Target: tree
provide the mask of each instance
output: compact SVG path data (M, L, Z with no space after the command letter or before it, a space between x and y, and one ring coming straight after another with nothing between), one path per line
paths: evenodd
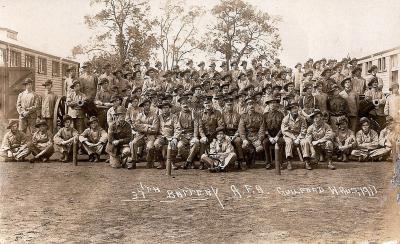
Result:
M154 35L151 31L154 24L146 15L150 9L147 1L140 2L135 0L91 0L91 5L100 5L103 9L94 15L85 16L85 22L91 30L95 30L99 33L92 37L89 45L85 46L79 45L73 49L73 55L95 52L105 54L110 56L117 54L118 59L117 61L119 65L126 59L130 59L135 58L139 60L147 60L151 54L156 42Z
M229 65L232 60L239 61L244 57L257 57L262 59L271 60L277 55L281 47L281 42L278 31L277 24L280 19L272 17L267 12L258 11L251 5L241 0L221 0L220 3L213 7L211 12L216 19L216 23L208 27L209 30L206 36L205 42L207 42L207 50L213 53L220 53Z
M177 64L193 51L204 49L204 45L200 40L198 30L196 26L199 19L205 12L200 6L192 6L188 9L184 8L186 2L178 0L166 0L165 4L161 9L162 14L161 15L157 22L159 33L157 39L157 47L160 49L162 57L162 61L164 69L168 69L172 66Z

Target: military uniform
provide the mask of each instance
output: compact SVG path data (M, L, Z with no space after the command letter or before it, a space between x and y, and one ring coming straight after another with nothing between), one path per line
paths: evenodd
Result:
M67 128L63 127L58 130L58 131L54 136L54 143L55 151L58 151L62 153L64 157L63 161L67 161L72 156L72 152L73 140L75 139L71 140L69 139L73 138L77 138L79 133L76 129L72 128L73 127ZM62 142L69 140L71 141L63 146Z
M265 142L265 154L267 165L268 168L271 163L271 159L270 146L276 144L277 142L280 150L281 151L283 151L285 141L284 140L282 136L281 126L283 119L285 116L282 112L277 109L275 110L271 110L268 112L264 114L264 118L266 127L266 138L264 144ZM274 139L277 138L277 141L272 141L269 139ZM266 100L267 103L272 100Z
M110 157L110 166L114 168L119 168L123 165L129 165L132 159L130 158L131 154L129 143L132 138L132 132L131 127L128 122L124 121L118 121L110 125L108 129L108 142L106 147L106 151ZM124 110L121 106L118 112ZM115 145L115 141L118 143Z
M41 108L41 116L46 122L49 128L50 132L54 133L53 132L54 130L53 121L55 105L56 102L58 97L54 92L50 91L51 92L46 91L42 99ZM43 86L50 85L53 83L51 81L47 81Z
M98 115L99 123L102 128L108 128L107 118L107 114L108 110L112 105L111 101L112 95L110 91L106 88L100 87L97 91L95 99L95 103L97 107L99 113ZM101 84L104 82L100 79L99 84Z
M241 116L237 113L234 111L230 112L225 109L222 113L223 118L223 122L225 125L225 131L226 135L230 137L231 141L234 146L239 161L243 161L244 157L242 145L242 141L240 137L238 129Z
M79 133L82 133L84 129L85 125L84 124L85 113L82 109L78 104L78 102L86 102L87 98L85 94L79 91L74 91L73 89L67 97L66 102L66 103L68 107L68 111L67 113L73 120L75 128L77 129ZM78 82L74 81L73 85L80 82Z
M92 75L85 72L85 73L80 76L79 79L78 79L81 85L81 92L86 95L87 99L92 100L94 100L96 96L97 86L98 77Z
M29 148L27 144L27 139L26 134L18 130L14 133L10 130L4 135L2 143L0 150L0 156L4 158L5 161L10 161L15 160L20 161L22 160L30 154L30 152ZM18 122L14 120L11 120L7 128L8 130L14 124L18 124ZM12 155L9 155L9 151L10 153Z
M17 102L17 109L19 116L19 130L20 130L25 133L27 132L27 129L29 129L29 133L33 134L36 121L36 120L40 114L40 97L35 92L31 91L25 90L18 95ZM24 84L27 84L27 82L32 82L30 79L26 81L25 80Z
M333 96L329 97L328 104L328 110L330 113L330 123L331 127L335 133L337 130L337 123L339 118L343 116L346 116L350 113L347 101L341 96L339 95L331 95Z
M378 148L379 138L377 132L372 129L369 129L368 133L364 133L364 132L365 131L361 130L356 133L356 137L357 145L355 149L351 152L351 155L358 157L360 157L365 160L365 159L369 158L370 154L371 151L376 149Z
M98 161L100 156L104 150L107 142L108 136L106 131L99 126L95 129L90 128L92 127L87 128L83 133L79 135L79 140L82 146L89 156L91 160L93 156L93 161ZM98 122L98 119L95 117L91 117L89 123L96 121ZM91 144L96 144L94 145Z
M316 158L316 153L322 154L320 153L325 153L326 157L330 162L332 158L334 134L330 126L326 123L322 121L320 125L318 125L314 122L313 124L309 126L307 130L306 139L309 142L305 146L305 150L308 150L307 154L303 154L304 158L305 157L310 155L312 158ZM312 143L316 141L321 141L316 146Z
M224 136L221 141L216 138L210 143L210 148L208 154L201 154L201 162L206 163L212 172L215 169L217 171L223 171L227 169L232 167L235 162L237 157L236 155L229 136Z
M44 132L38 130L33 134L31 142L27 145L29 145L30 150L34 156L35 157L29 161L33 162L36 160L41 158L43 161L47 161L52 155L54 153L53 140L53 136L51 132L47 130ZM38 127L45 124L48 129L48 126L45 120L41 120L36 123L36 127Z
M159 130L160 122L157 114L152 112L146 113L142 111L138 114L134 123L132 127L137 133L135 137L131 143L131 150L133 162L135 163L139 161L138 155L145 145L146 153L147 151L146 160L149 167L154 159L154 144L156 136Z
M200 155L202 155L205 151L208 146L209 143L214 139L216 134L215 134L217 127L224 127L224 123L223 118L221 112L214 109L209 109L211 110L204 110L199 119L199 134L201 139L200 140Z
M307 124L304 118L299 114L295 120L290 113L283 118L281 128L284 140L285 140L285 150L286 158L293 158L293 147L295 146L294 142L296 138L300 139L299 143L301 151L304 157L310 157L309 152L307 149L308 146L305 138L307 130Z
M185 162L192 163L200 148L200 143L198 139L199 132L198 123L191 110L187 111L183 110L178 114L176 121L174 125L174 138L177 138L178 141L177 148L178 151L177 154L178 159L184 155L188 155Z
M160 123L158 136L157 137L154 143L155 151L157 152L161 152L164 161L165 160L172 160L172 158L167 158L167 156L172 156L172 152L168 153L168 150L174 151L175 154L176 150L177 150L176 145L171 145L170 142L174 136L174 126L177 121L177 118L175 114L171 114L167 115L162 114L158 116L159 123ZM165 168L165 164L163 160L159 167L160 168ZM168 106L172 105L168 103L167 106Z
M351 130L347 128L347 126L342 129L338 127L338 131L335 133L334 144L334 149L341 154L342 158L343 161L347 161L347 158L355 147L356 145L356 141L354 131ZM342 123L346 123L347 125L348 121L347 118L341 118L337 123L338 126Z

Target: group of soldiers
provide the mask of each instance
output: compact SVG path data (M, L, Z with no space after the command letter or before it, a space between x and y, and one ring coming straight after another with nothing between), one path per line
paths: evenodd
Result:
M77 143L81 153L87 153L91 162L99 162L101 154L107 154L107 161L111 167L133 169L140 161L145 161L150 169L156 161L159 169L165 168L167 163L174 169L207 168L212 172L226 171L235 168L242 169L254 167L256 159L264 160L266 169L274 168L273 159L279 162L280 167L291 170L296 157L300 158L306 169L311 170L315 162L326 161L328 169L336 169L333 161L368 160L380 161L389 158L398 139L399 106L400 102L399 87L397 83L390 84L390 95L382 93L383 81L377 76L378 68L372 65L367 81L361 75L362 71L355 59L345 58L341 61L323 59L315 61L311 58L303 64L297 63L294 71L280 64L277 58L272 65L253 60L249 66L247 61L226 63L222 62L218 72L214 61L210 63L207 69L204 61L195 66L192 60L188 60L183 69L176 65L170 70L162 70L161 62L156 62L154 69L148 61L143 65L139 62L124 62L121 68L113 70L111 64L104 64L102 71L94 70L90 62L86 62L81 66L82 72L78 77L76 68L68 68L65 80L67 113L57 127L53 127L54 104L57 97L52 90L52 80L45 81L46 93L41 96L32 90L32 79L24 80L25 90L18 96L17 109L20 115L19 120L10 120L0 151L0 155L8 160L22 161L32 153L31 162L48 160L56 150L62 154L61 161L67 162L71 160L73 143Z

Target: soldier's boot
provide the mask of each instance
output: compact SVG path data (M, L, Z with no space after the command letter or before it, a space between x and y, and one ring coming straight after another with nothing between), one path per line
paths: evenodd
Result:
M326 157L328 161L328 168L332 170L336 169L337 168L333 165L332 158L332 151L328 150L326 152Z
M288 159L287 162L287 168L288 170L292 170L293 169L291 159Z
M304 159L305 163L305 168L308 170L312 170L312 169L309 159Z
M179 168L180 167L175 164L176 163L171 162L171 166L173 170L178 170Z
M343 153L342 156L342 160L343 162L347 162L348 160L347 154L345 153Z
M203 170L207 168L206 167L204 163L202 162L200 162L199 170Z
M188 161L184 161L186 162L184 163L182 168L185 170L187 170L192 163Z
M63 152L63 155L61 159L61 162L67 162L68 160L68 153L67 152Z
M99 162L100 156L101 155L95 154L94 154L93 158L94 156L93 162L96 162L94 163Z
M166 167L165 162L162 160L157 168L158 169L165 169Z
M265 163L266 163L265 167L268 171L268 169L272 169L272 165L271 154L269 148L269 146L265 146Z
M133 159L129 157L127 160L126 167L128 170L132 169L136 169L136 164L137 162L133 160L131 160Z

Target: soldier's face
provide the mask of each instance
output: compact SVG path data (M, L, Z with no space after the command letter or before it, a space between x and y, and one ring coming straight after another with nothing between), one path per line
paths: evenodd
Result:
M224 137L224 132L223 131L219 131L216 136L218 141L222 141Z
M339 124L339 128L340 130L344 130L347 129L347 123L343 122L344 123Z
M322 122L322 115L320 114L318 114L314 116L314 123L318 124Z
M47 130L47 125L40 125L39 130L42 132L46 132Z
M162 114L164 114L165 115L170 113L170 107L168 106L164 106L164 108L163 106L161 110Z
M73 89L74 89L75 92L80 91L80 85L79 84L75 84Z
M271 101L269 104L269 107L273 110L275 110L277 108L277 104L279 104L275 101Z
M223 93L228 93L229 91L229 86L224 86L222 90Z
M27 83L25 86L26 89L30 91L31 89L32 91L32 83Z
M299 108L296 106L295 106L291 108L290 111L292 115L297 115L298 113Z
M226 102L225 105L226 110L231 111L233 110L233 103L231 102Z
M137 99L133 99L131 102L131 103L133 107L137 107L138 105L138 100Z
M367 122L366 122L362 124L362 128L363 132L368 132L370 127L369 123Z
M12 133L16 133L18 130L18 124L13 124L10 128L10 129Z
M97 121L93 121L90 125L90 126L92 129L96 129L98 126L98 122Z
M65 128L69 128L71 124L71 120L67 120L63 122L65 123L64 124Z
M187 110L188 109L188 105L187 101L181 101L180 103L183 110Z
M288 88L288 92L292 92L294 90L294 86L293 85L289 85Z
M247 105L248 110L252 112L256 111L255 110L254 102L249 102Z
M210 110L212 107L210 102L207 102L203 104L205 109L208 110Z
M392 93L397 94L399 91L399 87L395 86L393 86L392 89Z

